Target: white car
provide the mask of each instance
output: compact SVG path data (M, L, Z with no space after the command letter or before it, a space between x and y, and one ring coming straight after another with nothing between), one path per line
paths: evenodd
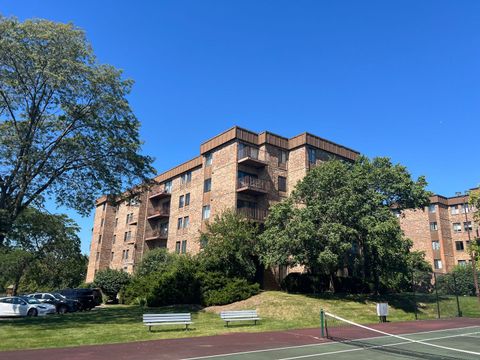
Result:
M48 304L41 304L37 299L31 298L14 296L12 297L6 297L0 298L0 316L44 316L48 314L55 314L56 310L55 306Z

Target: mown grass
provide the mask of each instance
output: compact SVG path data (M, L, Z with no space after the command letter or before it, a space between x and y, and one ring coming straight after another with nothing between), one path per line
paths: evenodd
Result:
M315 327L319 327L319 313L321 308L361 323L372 323L377 322L375 301L386 300L390 305L389 321L415 320L414 308L411 295L393 295L382 299L359 295L302 295L288 294L281 292L267 291L244 301L221 307L202 308L184 306L146 309L136 306L115 305L98 308L94 311L51 316L44 318L32 318L0 320L0 350L44 348L113 343L170 338L214 335L232 332L257 332ZM186 331L180 326L158 326L151 333L142 323L142 314L160 312L182 312L191 311L194 323L192 330ZM256 327L249 323L234 325L226 328L217 313L223 309L239 310L256 308L263 319ZM436 318L436 304L432 295L416 298L420 303L418 319ZM480 308L475 297L462 297L460 300L464 316L480 317ZM441 297L441 316L454 316L456 312L456 303L454 297Z

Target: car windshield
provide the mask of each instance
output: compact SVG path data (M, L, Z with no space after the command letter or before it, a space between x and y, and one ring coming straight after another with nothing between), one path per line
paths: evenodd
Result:
M52 295L57 299L62 300L66 299L66 297L59 293L53 293Z
M40 303L37 299L29 297L23 297L21 298L27 302L27 303L32 304L40 304Z

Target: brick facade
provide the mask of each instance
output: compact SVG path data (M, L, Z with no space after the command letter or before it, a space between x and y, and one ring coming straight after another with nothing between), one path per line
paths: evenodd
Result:
M210 207L210 219L227 209L235 209L254 221L262 222L270 206L288 195L298 181L304 177L309 167L334 157L353 161L359 153L340 145L307 133L289 139L267 132L258 134L236 126L200 145L201 155L156 177L158 184L131 201L120 201L113 205L104 197L97 200L86 282L92 282L97 270L107 268L120 269L132 273L135 267L149 249L163 247L172 252L198 253L200 249L200 232L205 229L205 221L202 217L206 207ZM266 282L272 282L278 277L280 269L275 269L271 279L266 274ZM211 157L211 164L206 163ZM188 225L184 226L186 217Z
M457 196L448 198L438 195L436 195L430 198L430 206L420 210L408 210L402 213L399 217L401 227L406 237L410 238L413 242L413 250L424 251L427 260L435 271L440 272L448 272L452 270L454 266L461 264L465 264L470 262L470 257L467 251L468 240L472 241L479 236L479 230L478 225L473 222L473 210L470 206L465 212L464 207L468 202L468 196ZM471 229L465 227L466 222L471 224Z

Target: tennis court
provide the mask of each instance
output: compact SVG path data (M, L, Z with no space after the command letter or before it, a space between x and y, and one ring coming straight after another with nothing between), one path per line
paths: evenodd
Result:
M357 324L331 314L326 314L324 334L330 341L322 343L257 350L252 351L238 352L199 357L192 357L187 359L246 360L254 359L263 360L325 359L341 360L346 359L426 359L430 360L473 359L480 359L480 325L469 326L429 331L424 331L401 334L390 334L377 329Z

